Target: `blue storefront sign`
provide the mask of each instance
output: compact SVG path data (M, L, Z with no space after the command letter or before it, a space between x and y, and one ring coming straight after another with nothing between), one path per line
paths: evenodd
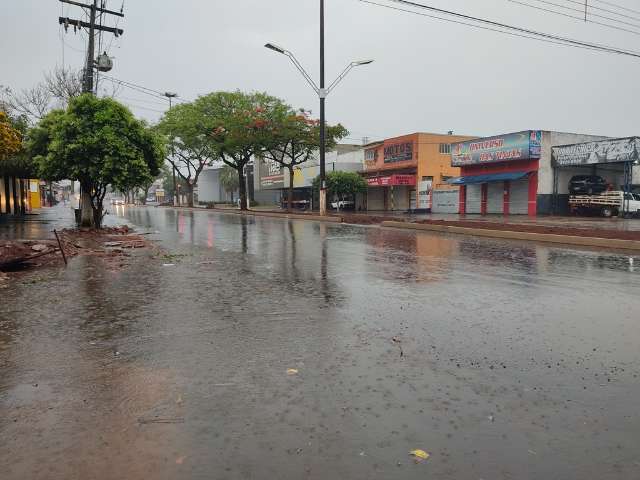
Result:
M504 162L522 160L539 159L541 154L541 142L542 132L529 130L521 132L485 138L453 144L452 149L452 166L457 167L480 164Z

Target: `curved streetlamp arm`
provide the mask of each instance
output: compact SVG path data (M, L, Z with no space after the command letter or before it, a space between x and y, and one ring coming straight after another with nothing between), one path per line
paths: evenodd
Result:
M355 62L351 62L335 80L331 83L327 89L327 94L328 94L343 80L354 67L356 65Z
M319 87L315 83L311 77L302 66L291 52L285 50L284 54L287 56L300 72L312 88L316 94L319 92Z

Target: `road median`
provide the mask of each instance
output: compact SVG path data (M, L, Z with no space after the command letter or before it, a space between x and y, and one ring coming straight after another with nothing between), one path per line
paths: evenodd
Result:
M473 228L442 224L415 223L396 221L383 221L380 226L387 227L458 234L462 234L483 237L542 242L580 246L616 249L640 250L640 241L623 239L594 237L545 233L526 232L514 230L495 230L488 228Z

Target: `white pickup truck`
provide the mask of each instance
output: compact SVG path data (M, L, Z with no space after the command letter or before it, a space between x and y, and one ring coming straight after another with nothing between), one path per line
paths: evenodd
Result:
M574 195L569 197L569 204L571 212L576 214L585 213L596 213L606 217L616 216L622 213L626 209L630 215L635 215L640 214L640 194L628 193L621 191L609 191L596 195Z

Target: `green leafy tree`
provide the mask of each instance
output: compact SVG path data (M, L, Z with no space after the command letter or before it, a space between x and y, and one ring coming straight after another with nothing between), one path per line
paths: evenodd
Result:
M239 181L238 176L236 170L226 164L220 171L219 178L220 183L226 192L231 194L231 202L234 203L234 193L239 187Z
M177 176L182 178L181 187L187 190L188 204L191 208L194 204L193 191L203 169L217 159L216 151L211 144L208 132L203 127L206 114L195 102L178 105L166 112L157 127L158 131L164 135L167 141L167 161L175 168Z
M358 193L365 193L367 190L367 181L356 172L334 171L326 174L326 183L328 194L333 197L341 201L354 197ZM319 176L314 179L312 186L314 190L319 191L320 187L320 178Z
M195 106L201 113L204 128L206 129L209 141L220 159L237 172L241 209L245 211L248 207L245 174L244 169L254 155L258 155L272 142L274 119L291 109L280 100L265 93L244 93L236 90L235 92L217 92L198 98L195 102Z
M79 181L83 192L83 206L90 206L92 210L83 209L81 225L101 228L104 213L103 202L109 184L116 190L125 191L143 185L158 174L164 154L164 148L160 138L156 135L142 122L136 119L128 109L113 99L96 97L86 94L72 99L64 113L57 113L50 119L51 123L47 130L49 137L45 154L37 155L36 159L43 177L53 179L67 178Z
M320 122L311 118L311 113L302 109L297 112L291 111L284 112L272 119L271 136L261 154L264 158L277 162L289 171L288 212L292 210L294 183L294 172L295 168L313 158L320 148ZM328 150L334 148L338 141L347 136L349 132L341 125L332 126L325 126L326 137L325 144Z

